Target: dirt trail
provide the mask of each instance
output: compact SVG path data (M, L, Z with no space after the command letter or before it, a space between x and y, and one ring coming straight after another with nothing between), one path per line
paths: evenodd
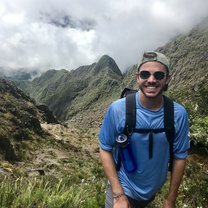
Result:
M93 159L98 159L99 156L98 151L98 142L96 130L90 130L86 132L71 127L67 127L59 124L47 124L45 123L41 125L43 129L49 133L55 139L52 141L47 141L50 143L43 144L39 149L34 152L34 157L32 161L31 167L35 167L30 169L36 170L43 169L45 172L45 174L51 174L59 169L65 168L65 170L70 169L70 166L73 166L74 161L78 161L76 162L79 163L79 159L81 161L88 158L93 160ZM34 171L29 171L32 172Z

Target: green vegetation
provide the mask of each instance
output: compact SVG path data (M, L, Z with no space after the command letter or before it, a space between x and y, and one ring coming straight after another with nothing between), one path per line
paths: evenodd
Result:
M0 207L5 208L21 208L25 207L32 208L65 208L77 208L82 207L93 208L102 207L104 200L104 191L106 186L106 182L99 160L97 150L98 144L97 135L94 130L78 130L71 127L66 127L59 125L49 125L48 130L52 133L56 133L56 137L52 137L48 134L46 138L41 138L37 141L30 140L24 141L21 147L22 154L25 155L20 163L16 162L11 163L5 160L0 161L0 179L1 183L0 188Z
M66 172L61 176L58 177L54 176L44 176L26 177L22 176L16 177L5 177L1 179L0 194L0 207L5 208L9 207L14 208L30 207L39 208L100 208L104 207L106 180L103 174L101 166L96 158L93 163L85 161L77 167L71 172ZM177 204L180 208L184 207L193 208L200 207L205 208L208 203L207 194L208 196L208 190L207 186L208 182L207 165L202 165L202 162L207 163L208 158L204 159L204 161L196 162L196 158L189 158L184 180L180 188ZM162 207L162 203L168 190L168 180L166 184L163 188L157 195L155 201L148 206L151 208ZM85 173L86 169L85 167L83 172L83 166L87 166L87 173Z
M189 114L191 139L194 143L195 145L198 144L203 145L207 150L208 146L208 110L206 107L208 100L207 94L208 90L208 85L202 82L199 85L195 86L197 89L197 91L195 91L191 88L187 88L173 89L169 90L168 95L174 100L182 104L187 110Z
M179 190L179 194L177 200L177 207L180 208L197 208L201 207L202 208L206 208L208 204L208 197L207 199L208 191L208 186L207 188L208 180L208 172L207 174L208 164L207 166L208 157L203 158L203 157L194 158L191 155L189 159L188 157L187 166L185 172L184 178ZM160 192L157 195L155 200L150 206L150 208L154 208L156 207L161 208L164 198L168 192L169 182L168 180L167 182Z
M11 207L12 208L32 207L43 208L71 208L79 208L83 207L88 208L93 208L102 207L104 197L103 193L105 184L100 176L93 175L87 179L81 179L75 175L73 176L67 176L63 178L58 179L54 177L49 177L45 176L41 177L25 178L26 177L13 178L9 178L5 177L1 182L0 191L0 207L5 208Z
M190 129L192 134L191 133L192 137L192 142L193 140L195 144L199 143L200 144L204 146L204 147L207 151L208 154L208 115L207 117L201 118L195 118L192 120L192 124Z

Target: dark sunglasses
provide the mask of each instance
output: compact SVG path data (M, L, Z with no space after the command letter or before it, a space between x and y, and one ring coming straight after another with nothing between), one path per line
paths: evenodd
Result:
M148 71L141 71L137 74L139 75L141 79L148 79L152 74L156 80L161 80L165 78L166 74L164 72L160 71L159 71L152 73Z

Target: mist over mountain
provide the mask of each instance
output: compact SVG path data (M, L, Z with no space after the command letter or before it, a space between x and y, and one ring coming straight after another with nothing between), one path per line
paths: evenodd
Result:
M11 80L18 81L30 81L36 77L40 76L41 74L37 69L31 70L33 69L10 69L0 68L0 78Z
M1 1L1 14L0 22L1 34L0 38L2 45L0 49L1 56L0 63L0 67L15 69L16 68L39 69L42 73L51 68L60 69L75 69L82 65L88 65L97 61L103 54L107 54L114 58L121 71L125 71L128 67L137 62L138 56L145 50L151 50L166 43L171 38L178 34L186 32L208 15L207 9L208 5L208 0L199 0L192 2L190 0L184 1L177 0L161 1L131 0L127 1L97 1L93 0L85 1L81 0L71 1L60 0L58 4L55 0L30 0L30 4L25 0L21 0L13 7L5 1Z
M73 117L81 122L94 122L95 119L97 124L101 122L105 110L112 101L118 99L123 88L127 86L137 89L137 85L135 77L136 67L137 63L124 74L123 75L114 60L109 55L103 55L98 62L90 65L82 66L72 71L62 70L49 70L29 83L30 84L22 82L18 85L23 88L32 97L39 103L43 103L49 107L57 117L60 120L65 121ZM169 88L168 92L172 98L176 98L178 91L183 95L179 101L184 103L188 100L192 100L193 105L202 106L206 101L206 95L199 99L201 91L207 91L208 62L208 17L186 34L177 36L165 45L156 49L156 50L164 53L170 58L172 79ZM88 118L85 121L85 112Z
M172 78L170 86L170 89L179 88L180 86L185 87L189 87L194 86L198 83L200 83L202 79L206 78L208 71L208 30L208 18L206 18L198 25L192 29L192 30L185 34L179 35L163 46L156 49L156 50L161 52L165 54L169 57L171 65L171 70ZM128 74L133 74L135 70L134 68L129 70Z
M175 86L179 84L187 85L191 86L195 85L201 81L207 75L208 63L208 24L200 24L185 35L181 35L174 40L168 43L163 47L158 49L167 54L170 58L172 64L172 68L173 72L172 73L173 77L172 82L172 86ZM204 23L208 23L208 19L207 21Z

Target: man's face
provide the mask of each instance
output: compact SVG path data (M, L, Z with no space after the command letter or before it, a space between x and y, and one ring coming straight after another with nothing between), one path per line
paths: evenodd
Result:
M170 77L167 73L167 71L166 67L162 64L158 62L146 62L141 66L137 75L137 82L139 86L140 89L145 96L149 98L154 98L162 94L164 90L170 81Z

